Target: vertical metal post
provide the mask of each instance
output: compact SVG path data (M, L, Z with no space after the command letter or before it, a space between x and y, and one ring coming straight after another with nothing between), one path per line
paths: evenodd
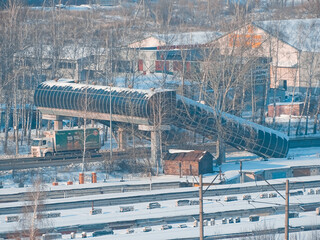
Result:
M202 174L200 174L199 179L199 218L200 234L200 240L202 240L204 239L204 235L203 218L203 187Z
M110 92L109 96L110 98L109 107L110 109L109 108L110 114L110 162L112 162L112 102L111 85L110 87Z
M289 180L286 180L286 196L285 213L285 240L289 240Z
M243 176L242 169L242 161L240 161L240 173L239 171L240 177L240 183L243 183L243 178L242 174Z

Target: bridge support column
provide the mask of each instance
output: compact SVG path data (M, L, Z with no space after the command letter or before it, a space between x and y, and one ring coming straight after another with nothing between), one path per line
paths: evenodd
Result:
M42 115L42 119L44 119L54 121L54 130L64 129L63 128L62 122L63 118L64 117L59 116L59 115L44 114Z
M118 131L118 146L119 150L125 150L127 147L127 135L123 128L119 128Z
M54 130L64 129L63 128L62 120L54 120Z
M143 125L139 125L138 129L142 131L150 131L151 133L151 161L153 166L159 170L159 172L161 172L163 165L162 167L161 151L160 132L166 130L170 130L170 126L169 125L153 126Z

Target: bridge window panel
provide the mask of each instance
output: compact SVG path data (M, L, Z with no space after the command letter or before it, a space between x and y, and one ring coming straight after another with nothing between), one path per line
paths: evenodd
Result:
M57 94L60 92L58 92L54 90L55 91L52 91L53 102L52 100L53 106L54 108L58 108L57 103Z
M104 108L103 110L102 105L103 97L105 97L101 94L98 95L97 104L98 110L100 113L104 113Z
M62 108L61 104L62 106L61 101L62 103L61 99L62 101L62 96L64 92L62 91L55 90L57 91L55 91L56 103L56 108L62 109L60 108Z
M87 110L90 111L94 112L96 111L95 108L95 93L96 89L90 88L89 87L87 94L84 96L87 97L87 103L88 107Z
M66 94L65 90L61 90L63 91L58 91L57 99L58 97L57 105L59 109L65 109L64 104L65 92Z
M99 89L96 94L97 96L96 103L97 111L101 113L103 112L101 107L102 93L102 89Z
M55 92L50 89L48 92L47 99L47 104L49 108L54 108L53 95L54 93Z
M43 94L43 99L42 106L46 107L50 107L50 100L49 100L51 92L47 89L43 89L42 92L43 90L42 96Z
M41 89L39 90L41 95L39 101L40 99L39 105L40 103L42 107L46 106L48 104L44 104L47 103L47 90L45 89Z
M102 105L105 113L110 113L109 110L109 96L108 95L104 95L104 98L102 102Z
M136 112L137 106L138 93L134 93L136 92L130 94L129 98L126 99L127 105L126 113L130 116L138 115L137 114Z
M63 91L62 91L59 97L60 100L59 103L60 106L62 106L59 108L66 109L65 104L65 100L67 92L65 90Z
M56 104L56 92L57 94L56 89L58 87L54 86L49 90L53 93L50 95L51 100L52 108L56 108L57 107Z
M269 132L265 132L265 135L264 146L266 149L266 154L269 154L270 152L269 148L270 150L271 140L271 134Z
M74 91L70 91L69 98L69 102L68 103L69 109L74 110L74 104L73 103L74 99L74 95L75 95Z
M37 92L36 101L35 100L36 105L43 107L44 101L43 97L44 95L44 91L43 89L39 89L35 92Z
M136 111L135 110L135 115L139 117L143 117L144 115L144 111L145 111L144 107L143 100L139 95L138 98L135 99L134 104L134 108ZM152 112L153 116L152 114L152 121L154 118L154 111Z
M74 104L74 109L76 110L80 110L81 93L81 92L82 91L78 90L75 92L73 104Z
M69 98L68 100L70 92L68 89L65 89L65 92L63 101L63 105L64 109L70 109L68 108L69 102Z
M68 92L66 100L66 105L67 109L72 110L71 102L72 92L71 93L70 89L68 89Z
M80 93L79 90L75 90L77 91L73 92L72 96L73 94L73 96L71 104L72 104L72 108L75 110L79 110L79 102L80 98L79 97Z
M105 96L102 94L100 94L99 105L99 112L104 113L106 112L106 108L105 110L103 106L104 106L104 101L103 103Z
M60 94L64 92L58 91L56 89L55 94L55 104L56 108L61 108L60 105L61 99L60 101L61 97L60 96L62 95Z
M42 103L41 103L43 107L48 107L49 101L48 102L49 94L49 88L48 86L44 86L41 88L40 89L42 92L42 100L41 98Z
M119 114L117 115L121 114L121 110L122 110L119 105L120 103L121 105L121 96L119 96L121 93L115 91L111 94L115 94L113 95L116 96L111 98L112 112L114 114Z

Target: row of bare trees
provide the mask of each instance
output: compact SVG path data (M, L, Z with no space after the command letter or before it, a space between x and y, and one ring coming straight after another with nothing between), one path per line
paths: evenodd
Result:
M3 143L4 151L8 153L9 128L12 114L14 130L12 137L16 145L15 154L19 153L18 146L26 139L30 139L31 122L36 121L37 129L41 128L41 115L28 113L27 106L32 106L32 91L37 84L44 80L64 77L75 78L84 82L99 81L99 84L118 86L118 76L125 78L122 86L133 87L141 85L143 74L137 68L139 57L139 49L132 50L127 48L128 43L142 38L151 33L161 33L168 36L171 32L181 32L199 29L206 31L219 31L224 32L237 29L256 20L265 19L264 11L260 14L251 14L256 9L262 9L260 1L250 1L245 5L232 5L232 0L226 6L223 1L214 1L200 2L195 5L190 1L182 0L174 4L170 1L162 0L155 3L146 0L133 4L127 3L116 10L91 10L79 12L65 11L54 7L35 10L24 6L17 0L8 0L8 4L1 12L0 40L1 62L1 101L6 111ZM202 52L201 67L194 71L187 71L186 49L181 49L181 68L173 76L180 86L180 94L198 101L203 101L217 111L229 112L240 116L243 111L251 111L251 120L264 124L269 87L268 72L275 71L273 75L277 76L278 72L274 68L270 68L270 62L260 63L260 56L252 57L254 53L252 47L245 45L238 47L236 40L228 47L230 52L226 54L219 50L227 46L207 45ZM314 116L314 132L317 132L317 116L319 112L319 102L310 89L304 99L304 108L307 115ZM269 8L280 6L290 12L298 12L310 6L296 3L290 6L284 1L273 1ZM265 81L258 83L253 75L258 65L265 70ZM166 87L171 77L164 71L161 76L157 76L160 87ZM129 63L128 71L118 73L119 65ZM273 43L268 57L272 59L278 50ZM308 66L316 65L316 57L309 56L311 62ZM203 21L204 9L210 22ZM307 132L309 117L307 117L305 131ZM315 74L309 71L313 80ZM224 45L230 45L230 41L226 41ZM278 85L276 76L274 86ZM291 128L289 119L288 133ZM274 116L273 125L277 125ZM71 55L77 56L70 60ZM100 48L105 49L101 54ZM280 17L274 13L276 19ZM62 64L62 59L66 64Z

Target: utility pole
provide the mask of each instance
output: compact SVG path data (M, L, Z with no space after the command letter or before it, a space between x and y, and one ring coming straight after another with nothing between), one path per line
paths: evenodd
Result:
M202 174L200 174L199 177L199 217L200 233L200 240L202 240L204 239L204 235L203 218L203 187Z
M289 181L287 178L286 183L286 196L285 213L285 240L289 240Z
M109 97L110 99L109 103L110 119L110 163L112 163L112 159L113 155L112 150L112 86L111 88L112 84L110 84L110 88Z
M240 183L241 183L245 182L243 180L242 165L242 161L240 161L240 169L239 173L240 177Z

